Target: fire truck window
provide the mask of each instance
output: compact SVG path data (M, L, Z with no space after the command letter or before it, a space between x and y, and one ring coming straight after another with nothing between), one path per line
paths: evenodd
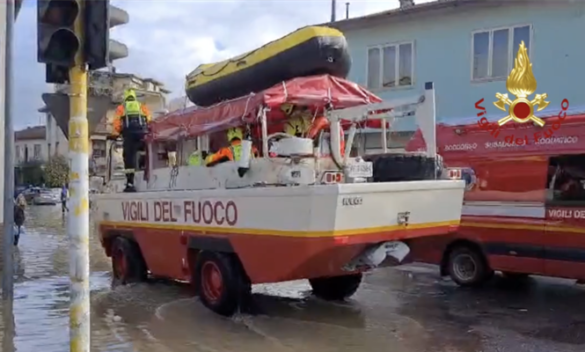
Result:
M547 201L555 203L559 203L559 205L572 206L570 205L581 206L585 205L585 154L581 155L573 155L553 157L550 158L547 181Z

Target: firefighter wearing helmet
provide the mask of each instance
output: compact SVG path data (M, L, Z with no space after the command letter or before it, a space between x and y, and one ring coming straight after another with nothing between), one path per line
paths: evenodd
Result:
M311 122L309 116L304 116L299 114L299 115L292 117L288 119L284 126L284 132L292 136L299 137L304 137L309 130L311 126Z
M117 107L113 122L113 130L112 137L116 140L120 135L123 139L123 157L127 180L125 192L130 192L135 191L134 184L134 175L137 165L137 153L144 148L144 138L148 131L148 126L152 118L150 113L146 106L142 104L138 101L136 93L134 89L128 89L124 91L124 102Z
M212 166L219 163L226 161L239 161L242 155L242 147L241 143L244 138L244 134L242 128L234 127L227 130L227 139L230 146L222 148L215 153L208 156L205 160L206 166ZM253 146L252 151L254 156L258 155L257 149Z
M315 139L319 137L319 132L329 128L329 121L324 116L320 116L313 119L307 114L293 114L289 119L288 119L284 125L284 133L295 137ZM344 155L345 147L344 136L343 129L340 132L340 140L341 154ZM270 156L277 157L276 153L272 152Z

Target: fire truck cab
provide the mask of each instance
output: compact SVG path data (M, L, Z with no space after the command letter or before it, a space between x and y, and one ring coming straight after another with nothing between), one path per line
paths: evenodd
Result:
M484 283L498 270L511 277L522 277L532 274L585 280L585 115L570 111L565 118L554 117L546 118L546 126L510 124L500 127L496 133L479 122L455 125L438 124L437 129L437 147L452 177L466 179L466 187L461 226L455 234L411 241L412 261L440 264L442 275L448 275L460 286L476 286ZM406 150L422 150L426 144L420 133L416 133ZM553 132L544 134L545 129Z

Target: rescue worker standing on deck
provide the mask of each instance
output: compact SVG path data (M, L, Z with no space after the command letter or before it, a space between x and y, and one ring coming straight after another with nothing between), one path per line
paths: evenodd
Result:
M135 191L134 184L134 175L137 165L137 153L144 148L144 138L148 131L148 125L151 121L151 115L146 106L138 102L135 89L127 89L124 93L124 103L117 107L113 123L113 136L117 138L120 134L123 139L123 156L127 182L125 192L130 192Z
M242 147L241 142L243 139L243 130L237 127L228 129L227 134L227 138L230 146L222 148L215 153L210 155L205 158L205 166L211 166L226 161L239 161L241 157L242 153ZM257 150L254 146L252 149L252 154L255 156L259 155Z

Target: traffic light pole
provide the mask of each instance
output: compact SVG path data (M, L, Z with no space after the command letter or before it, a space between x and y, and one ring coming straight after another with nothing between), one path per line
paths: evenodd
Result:
M2 248L3 252L2 295L5 304L12 304L13 298L13 292L14 264L13 260L14 236L13 230L14 220L14 138L12 106L13 82L13 57L14 39L15 3L12 1L7 1L5 7L5 28L5 41L3 44L5 48L4 77L4 146L4 181L3 236Z
M14 21L20 4L12 1L6 1L5 8L5 19L0 19L0 23L5 22L4 40L2 44L5 48L4 55L4 93L4 152L4 195L2 252L3 265L2 280L2 292L3 338L1 350L8 352L14 352L15 323L13 310L14 298L14 263L13 259L14 237L13 229L14 221L14 152L13 106L12 101L14 84L13 56L14 40Z
M87 113L87 90L88 72L83 56L83 50L78 50L75 59L75 65L69 70L70 87L69 153L71 160L71 169L69 178L70 208L68 226L70 269L70 352L90 352L90 307L89 274L89 167L88 163L89 149L89 137ZM74 25L74 31L80 42L80 47L83 48L84 36L83 16L78 16Z

